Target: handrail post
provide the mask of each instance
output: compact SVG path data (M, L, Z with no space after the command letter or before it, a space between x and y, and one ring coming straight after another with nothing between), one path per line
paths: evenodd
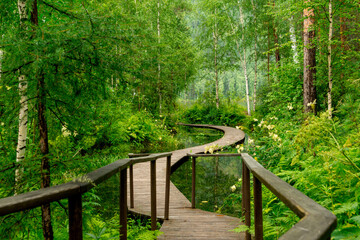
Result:
M196 157L192 157L192 198L191 205L194 210L195 206L195 203L196 199L195 201L196 189Z
M76 194L78 195L70 196L68 199L69 220L69 239L72 240L81 240L83 239L82 230L82 195L80 194Z
M263 225L262 206L262 188L261 183L254 175L253 177L253 183L254 203L254 214L255 234L255 240L263 240Z
M150 165L150 169L151 187L151 230L153 230L153 231L157 229L157 221L156 202L156 160L151 160Z
M165 195L165 208L164 219L167 220L169 219L169 211L170 193L170 176L171 160L171 156L167 156L166 167L166 172Z
M133 164L130 164L129 170L130 186L130 208L134 208L134 191L133 176Z
M242 182L242 204L243 216L245 216L245 225L249 227L249 229L251 225L250 210L250 172L245 163L243 159L243 163L242 167L243 169ZM248 230L245 233L245 239L247 240L251 240L251 236Z
M119 203L120 217L120 240L126 240L127 238L127 168L120 170L120 199Z

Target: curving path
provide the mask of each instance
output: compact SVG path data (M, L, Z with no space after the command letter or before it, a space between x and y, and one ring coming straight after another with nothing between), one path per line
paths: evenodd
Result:
M170 189L170 207L169 220L165 220L160 230L164 233L157 239L244 239L243 234L236 233L229 231L240 224L240 219L197 209L191 209L191 203L171 182ZM206 146L210 146L216 144L221 147L224 146L234 145L244 140L245 136L244 132L234 128L222 126L187 124L181 124L188 126L216 129L224 132L224 136L216 141L203 145L174 151L171 160L172 171L184 162L188 153L203 153ZM150 163L147 162L134 165L134 202L135 208L129 208L129 211L144 215L150 216ZM163 219L164 210L165 188L165 177L166 159L157 159L156 175L157 187L157 210L158 218Z

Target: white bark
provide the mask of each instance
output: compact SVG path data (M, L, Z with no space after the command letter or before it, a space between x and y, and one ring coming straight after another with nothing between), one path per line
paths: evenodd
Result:
M161 35L160 28L160 0L158 0L157 5L157 14L158 12L157 19L157 25L158 43L159 47L158 58L158 76L159 90L158 88L159 94L159 112L161 115L162 111L162 100L161 83L161 71L160 56L160 45L161 41L160 39Z
M238 1L239 6L240 20L242 27L242 33L243 51L243 68L245 80L246 86L246 96L247 108L247 112L250 117L251 113L249 96L249 82L247 72L246 52L245 43L244 45L245 39L245 35L244 30L245 32L244 19L242 9L240 3L240 1Z
M27 91L28 84L25 76L20 73L19 82L20 107L19 114L19 120L18 139L16 151L16 163L20 165L25 157L26 146L27 130L28 116ZM26 0L18 0L18 8L20 19L21 25L23 25L23 22L27 20ZM15 169L15 195L18 190L17 182L18 183L21 177L23 170L21 166Z
M217 11L216 7L215 10L215 19L213 32L214 50L214 63L215 77L215 81L216 99L216 108L219 109L219 104L220 106L219 99L219 95L218 78L217 60L217 43L218 39L217 26L217 19L216 17Z
M332 0L329 0L329 21L330 21L329 25L328 44L328 104L329 118L332 118L332 89L333 85L332 78L332 49L331 44L333 32L333 17L332 4Z
M255 31L254 48L254 84L253 101L253 109L255 112L256 108L256 96L257 78L257 23L256 12L256 8L254 2L254 0L251 0L254 16Z
M299 63L298 56L297 45L295 31L295 26L293 20L293 16L291 16L290 21L290 30L289 28L290 34L291 46L293 53L293 59L294 63L298 64Z

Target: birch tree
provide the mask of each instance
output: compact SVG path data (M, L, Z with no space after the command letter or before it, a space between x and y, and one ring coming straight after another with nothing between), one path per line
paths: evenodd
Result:
M243 59L242 63L245 80L246 99L247 109L247 114L250 115L251 115L250 103L249 94L249 83L247 71L247 65L245 41L245 30L244 17L240 1L238 1L239 12L240 16L240 20L242 31L242 35L243 53Z
M316 113L316 97L315 78L316 68L315 70L316 64L316 49L314 43L315 36L315 32L313 28L315 22L314 15L314 11L311 7L307 7L303 10L304 20L304 61L303 65L304 69L303 90L303 103L305 112L312 112ZM306 0L305 3L310 3L310 1Z
M19 190L18 184L20 180L22 171L21 163L25 157L26 145L27 132L28 114L28 100L27 93L28 83L25 75L19 69L19 87L20 103L19 118L18 135L16 153L16 162L19 166L15 171L15 195ZM27 5L28 0L18 0L18 8L20 19L20 26L25 33L27 21L29 20L27 11L28 12Z

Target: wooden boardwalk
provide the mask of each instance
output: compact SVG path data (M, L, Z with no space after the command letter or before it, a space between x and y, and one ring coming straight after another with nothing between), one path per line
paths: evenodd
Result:
M243 234L236 233L228 230L233 229L240 224L240 219L197 209L191 209L191 203L171 182L170 187L170 207L169 220L165 220L160 230L164 233L158 239L244 239ZM150 162L135 164L134 167L134 208L129 207L129 211L144 215L150 216ZM224 146L233 145L244 140L245 135L242 131L231 127L202 125L190 125L196 127L207 127L220 130L224 132L224 136L214 142L203 145L185 149L173 151L171 164L173 168L184 159L188 153L203 153L206 146L210 146L216 144L219 146ZM157 218L164 219L165 185L165 177L166 159L159 159L156 161L157 201Z

